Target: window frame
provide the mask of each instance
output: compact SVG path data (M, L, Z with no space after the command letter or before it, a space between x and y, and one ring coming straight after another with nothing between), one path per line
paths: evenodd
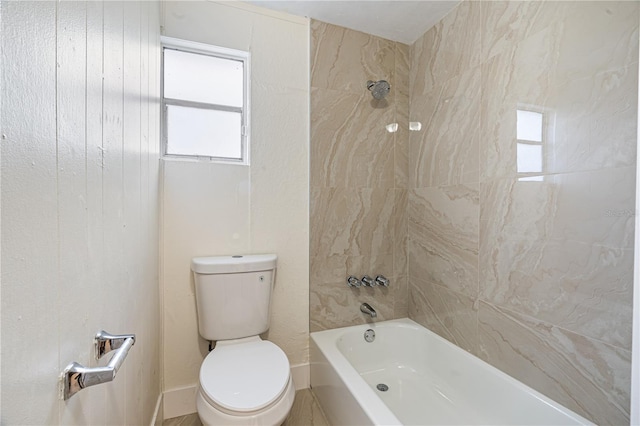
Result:
M170 159L205 161L232 164L249 165L250 119L250 64L251 56L250 52L169 37L161 36L161 59L160 94L162 121L162 148L163 158ZM164 55L165 49L169 49L189 53L204 55L243 62L243 107L236 107L170 98L164 98ZM239 112L241 116L241 158L219 157L202 155L168 154L168 141L167 116L168 106L174 106L231 112Z

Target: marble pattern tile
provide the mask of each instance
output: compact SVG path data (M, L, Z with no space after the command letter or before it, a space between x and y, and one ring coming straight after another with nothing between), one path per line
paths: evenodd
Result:
M559 83L589 77L596 73L620 68L638 61L638 24L640 13L640 4L636 2L614 1L575 1L575 7L567 11L566 16L561 20L555 36L557 43L556 63L551 71Z
M310 285L312 286L328 282L336 282L348 278L346 262L346 256L339 254L324 256L310 256Z
M419 277L412 277L409 286L409 317L420 324L469 352L476 354L478 345L477 338L477 307L472 298L424 280Z
M545 242L522 240L508 240L486 244L488 251L480 250L480 291L482 299L497 305L562 327L573 332L627 349L631 348L632 307L629 302L632 296L633 282L633 250L612 248L573 241L555 241Z
M368 318L359 312L360 303L367 302L377 310L379 316L376 320L406 317L406 310L401 312L402 316L396 313L396 300L400 298L406 300L404 293L407 289L402 281L398 286L398 279L393 272L393 254L386 254L375 256L353 256L335 255L328 258L312 258L312 263L310 285L310 312L312 331L328 329L350 325L365 323ZM346 276L353 275L360 278L366 274L374 278L378 273L386 276L391 282L390 287L358 288L349 288L346 282Z
M396 189L361 189L313 188L311 192L310 225L311 229L310 242L310 256L323 256L341 254L354 256L374 254L393 253L394 217L396 193Z
M481 68L476 67L451 79L441 86L435 86L433 90L423 95L412 94L411 105L411 121L422 122L422 131L411 132L409 152L410 186L416 188L479 182L480 108L480 88Z
M311 189L310 218L310 327L316 330L362 323L367 319L359 311L359 304L366 301L378 310L379 318L389 319L407 315L406 298L406 246L407 226L406 215L408 172L409 121L409 46L313 20L312 27L311 156L310 161ZM357 276L382 274L391 280L391 288L351 289L346 286L346 277L351 274ZM391 94L383 101L374 101L365 87L366 81L385 78L391 83ZM393 122L400 124L397 133L387 133L385 126Z
M409 294L408 277L405 275L399 275L392 279L390 284L393 288L394 294L394 318L405 318L409 317Z
M630 65L601 72L593 76L581 79L572 79L567 83L551 90L546 99L543 110L549 117L549 126L553 126L553 131L548 130L544 151L545 173L557 173L629 166L634 166L636 155L636 120L638 112L637 96L638 90L638 62Z
M394 286L386 287L362 287L356 288L348 287L344 279L338 282L330 283L324 283L310 286L310 332L380 321L394 319L394 300L395 290ZM377 311L377 318L373 319L361 312L359 308L361 303L368 303Z
M505 238L518 239L525 239L533 241L550 239L553 234L553 221L556 211L560 188L547 181L520 181L516 179L497 179L480 184L480 200L481 250L486 250L488 247L482 243L492 244Z
M366 92L366 81L387 79L393 86L395 59L395 43L378 37L315 20L311 20L311 87L316 88L322 88L361 94Z
M398 104L396 107L396 115L395 122L398 123L398 129L394 136L394 169L395 181L394 183L396 188L407 189L409 185L409 158L410 132L408 128L410 119L409 114L409 103L407 99L406 106Z
M518 109L540 112L544 112L544 106L553 86L552 78L548 70L553 61L552 54L555 40L550 30L545 29L518 44L518 48L510 52L495 56L482 64L481 69L482 80L481 85L480 133L481 137L480 155L481 159L481 179L516 176L517 171L516 130ZM554 130L549 126L549 131Z
M508 239L525 239L531 241L568 240L619 248L633 248L635 205L635 166L613 169L604 169L586 172L561 174L544 176L541 181L524 181L517 179L496 179L480 184L480 219L483 224L483 236L490 242Z
M602 72L583 79L575 79L559 86L549 80L549 75L535 64L524 64L518 65L518 61L499 55L482 66L483 84L482 96L481 153L484 178L518 176L517 139L517 110L535 111L544 115L541 175L627 166L635 162L635 118L637 114L637 64ZM539 36L545 35L544 30Z
M408 190L396 190L395 193L396 196L394 204L395 209L394 216L395 221L394 228L394 236L393 240L394 246L393 250L394 262L394 271L395 275L406 275L408 272L408 257L407 253L408 245Z
M317 257L325 258L329 256L347 254L350 250L351 238L347 224L347 219L349 207L344 188L323 188L311 186L310 191L310 258Z
M368 92L358 95L343 91L313 88L311 94L311 154L310 173L312 186L357 188L371 187L394 188L394 134L387 132L385 126L395 121L394 108L378 108L371 103L373 99Z
M631 306L628 302L632 296L635 166L626 168L545 176L543 181L496 180L481 184L480 197L480 297L497 305L550 322L577 333L625 348L631 348Z
M520 2L497 1L483 4L482 17L482 57L486 60L498 54L510 54L519 49L518 43L543 31L551 31L553 41L549 53L552 60L548 65L547 72L563 82L587 77L595 73L625 66L638 61L638 18L639 8L637 2L612 1L578 1Z
M395 47L394 79L392 89L396 96L393 101L400 104L400 97L407 102L407 108L410 94L410 87L409 74L411 63L410 50L410 46L402 43L396 42Z
M631 355L629 351L578 335L553 325L481 302L479 308L478 323L480 346L480 356L503 371L598 424L629 424L630 370Z
M392 88L395 92L395 122L398 123L398 130L394 135L394 161L395 183L395 188L408 188L409 162L408 158L410 133L408 129L410 116L409 113L410 95L409 90L409 69L410 65L409 46L400 43L396 43L396 51L395 84Z
M411 133L409 147L408 315L464 348L473 350L497 367L599 424L628 424L629 408L630 329L635 197L639 2L520 2L494 1L490 2L464 2L411 46L410 89L410 117L423 123L423 132ZM539 112L543 118L539 173L525 173L517 168L527 157L518 158L517 110ZM476 203L438 202L441 189L476 184ZM469 168L476 179L468 179L460 168Z
M634 245L635 215L635 182L636 166L556 175L544 178L559 188L558 197L553 218L553 237L603 245L610 247L632 249Z
M638 4L625 2L584 2L572 5L559 2L540 2L536 5L523 1L519 6L514 4L508 6L514 14L517 10L532 9L546 17L561 8L566 19L555 19L534 33L518 28L517 22L510 25L513 31L527 37L512 40L509 49L498 49L501 53L486 59L482 67L482 145L483 177L515 176L517 169L516 144L516 110L531 110L544 114L544 168L541 174L558 173L628 165L635 154L634 118L638 112L634 93L637 93L637 38ZM488 12L501 10L502 1L483 6ZM500 17L487 18L492 22ZM614 47L604 48L602 43Z
M409 246L408 250L409 262L409 279L420 278L467 295L474 298L478 295L479 200L478 184L471 184L432 188L424 188L412 190L409 195Z
M392 253L387 254L360 256L356 256L334 255L326 257L315 256L311 258L310 265L310 278L311 286L342 281L346 283L346 278L352 275L360 279L366 274L374 278L379 274L383 275L388 278L392 278L396 276L394 269L394 258Z
M412 58L410 76L411 92L412 96L420 96L432 91L436 87L480 64L481 58L481 38L479 37L481 21L481 2L465 1L460 4L414 43L411 47L411 54Z
M575 9L576 4L572 1L552 1L548 2L526 1L519 2L507 1L494 1L489 4L482 4L482 59L486 60L498 54L512 52L517 46L518 42L538 32L551 26L556 26L563 22L571 11Z
M394 318L403 318L408 317L408 257L407 253L408 245L408 190L396 190L396 195L395 206L396 210L395 215L395 227L393 256L394 272L394 277L390 285L393 289L395 295L394 302Z
M359 278L368 275L375 279L376 275L381 274L389 278L395 277L393 260L394 260L392 252L387 254L365 256L346 256L346 275L348 276L353 275Z

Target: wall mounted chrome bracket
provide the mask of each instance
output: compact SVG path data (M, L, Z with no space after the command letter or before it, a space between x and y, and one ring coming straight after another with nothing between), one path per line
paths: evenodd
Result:
M62 374L62 395L64 400L71 398L74 394L87 387L108 382L114 380L118 371L125 359L130 349L135 343L135 334L119 335L113 335L104 331L99 331L95 337L95 355L97 359L112 351L116 351L111 358L107 366L101 367L88 368L74 361L66 367Z

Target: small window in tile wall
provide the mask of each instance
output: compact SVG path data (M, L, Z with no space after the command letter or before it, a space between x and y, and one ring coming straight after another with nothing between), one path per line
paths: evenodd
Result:
M249 76L250 54L246 52L171 38L162 37L162 97L164 153L165 157L201 159L242 164L248 164L249 120Z

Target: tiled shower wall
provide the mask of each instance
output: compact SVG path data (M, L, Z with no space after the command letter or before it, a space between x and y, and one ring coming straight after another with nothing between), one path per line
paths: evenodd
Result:
M464 2L411 46L411 121L422 121L423 131L411 133L409 153L408 233L409 317L598 424L629 424L635 173L638 66L638 2ZM542 113L542 142L535 155L525 155L525 147L517 148L517 109Z
M367 302L377 310L379 319L407 317L406 236L407 227L406 214L408 171L408 91L409 47L402 44L317 21L311 23L311 151L310 180L311 184L310 213L310 330L314 331L364 323L368 319L359 310L360 303ZM388 288L381 287L352 289L347 286L346 277L353 274L360 278L365 274L383 274L392 281ZM367 80L389 80L392 90L385 100L375 101L366 87ZM396 122L400 125L396 133L388 133L384 126Z

